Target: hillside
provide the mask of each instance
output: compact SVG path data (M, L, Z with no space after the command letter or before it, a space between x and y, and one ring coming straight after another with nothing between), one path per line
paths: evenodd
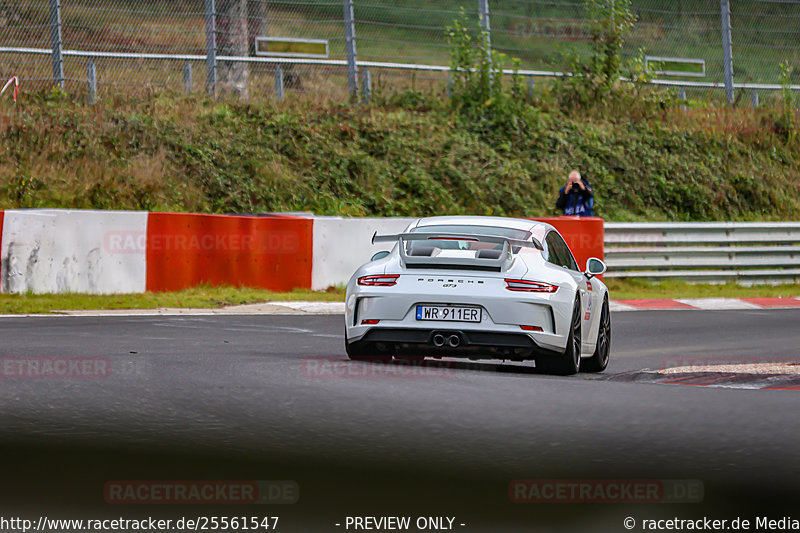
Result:
M686 113L669 108L656 116L603 118L601 114L564 113L546 101L536 102L520 133L482 135L463 125L439 99L418 94L403 94L366 107L301 102L215 102L199 97L160 95L152 98L107 101L91 107L58 91L26 96L16 107L4 100L0 105L0 208L51 207L219 212L310 211L320 214L393 216L462 213L538 216L554 214L556 192L572 166L589 176L597 191L596 213L610 220L700 220L797 219L800 215L800 143L774 119L771 110L732 110L701 106Z

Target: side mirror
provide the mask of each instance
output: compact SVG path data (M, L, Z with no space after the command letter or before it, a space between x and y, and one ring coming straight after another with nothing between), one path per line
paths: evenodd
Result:
M372 256L371 261L375 261L383 258L389 255L390 251L379 251Z
M592 257L587 260L586 266L585 275L589 278L596 276L601 275L606 272L607 268L603 261L597 258Z

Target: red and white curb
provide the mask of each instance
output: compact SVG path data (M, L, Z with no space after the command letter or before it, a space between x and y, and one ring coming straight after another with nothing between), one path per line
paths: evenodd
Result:
M609 376L609 380L616 381L723 388L759 390L785 390L800 391L800 363L792 362L765 362L714 364L712 360L706 364L695 364L652 370L647 370Z
M610 311L672 310L742 310L788 308L800 308L800 297L772 298L740 298L658 299L626 300L612 300L610 304Z

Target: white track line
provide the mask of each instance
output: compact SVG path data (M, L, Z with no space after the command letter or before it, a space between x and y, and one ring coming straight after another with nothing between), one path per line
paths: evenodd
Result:
M344 302L326 302L289 301L285 302L268 302L216 308L167 308L145 309L54 311L50 313L32 314L2 314L0 318L49 317L63 317L72 316L95 317L113 316L122 317L151 316L192 316L235 315L239 316L254 315L317 315L344 314L345 308ZM701 298L697 299L679 299L673 300L693 307L697 310L751 310L784 308L791 309L791 307L773 307L763 306L733 298ZM612 300L609 304L611 312L644 311L653 309L640 308ZM791 299L797 301L800 308L800 296Z
M638 309L630 305L625 304L617 302L613 300L609 302L609 308L611 312L630 311L634 311L638 310Z
M344 302L312 302L297 301L293 302L285 302L275 303L274 305L284 306L292 309L315 314L344 314L345 310L345 306Z

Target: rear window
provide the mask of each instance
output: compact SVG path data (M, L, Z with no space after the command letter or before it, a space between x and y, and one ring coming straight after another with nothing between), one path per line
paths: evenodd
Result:
M433 225L413 228L410 232L450 234L464 234L497 236L517 240L528 240L532 234L528 231L503 227L463 225ZM502 249L502 244L454 240L438 240L433 239L425 241L408 241L408 250L421 247L432 246L442 249L479 250L484 249ZM518 253L518 247L514 247L514 253Z

